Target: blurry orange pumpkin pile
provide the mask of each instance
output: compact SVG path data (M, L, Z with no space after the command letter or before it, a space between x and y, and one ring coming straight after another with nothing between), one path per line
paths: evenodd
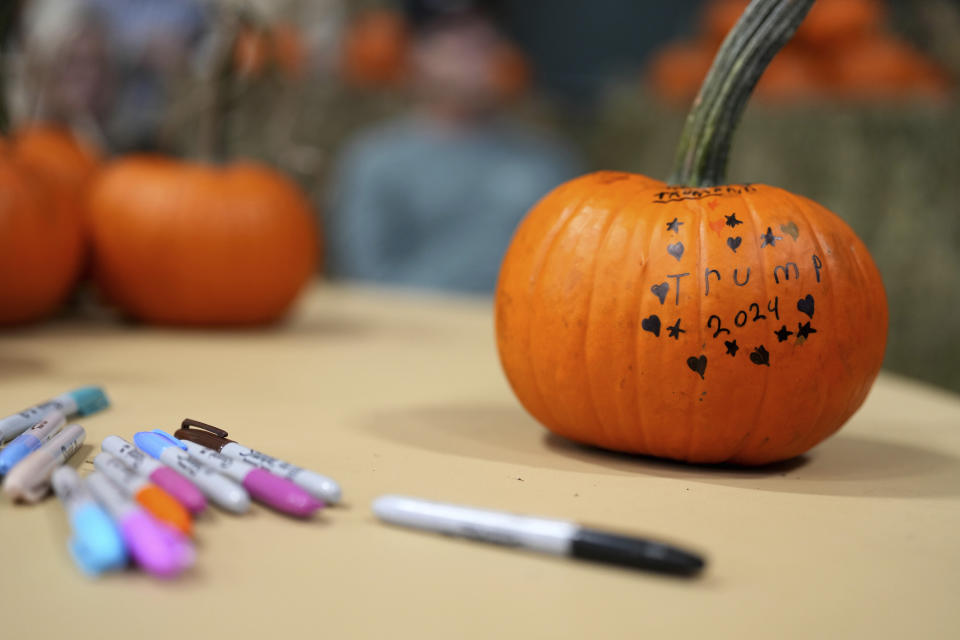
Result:
M943 98L951 88L949 78L937 64L885 29L886 13L882 0L818 0L793 38L774 59L759 82L754 95L759 100L774 102L826 99L864 101L896 100L910 98ZM695 39L670 44L655 55L647 69L647 83L657 96L669 102L686 103L694 98L720 44L748 4L748 0L712 0L706 4Z
M265 324L277 320L286 313L314 273L318 259L318 233L309 202L296 184L268 167L244 163L213 167L160 156L127 156L102 166L95 153L64 130L36 125L0 142L0 326L17 325L46 318L59 310L85 272L85 254L91 256L92 274L102 299L130 317L159 324L218 326Z
M388 89L401 87L407 84L409 77L410 52L412 44L412 29L401 12L384 8L364 10L357 14L347 27L341 50L341 77L350 86L365 89ZM503 100L517 99L530 88L532 76L530 62L525 54L513 44L503 41L499 45L495 54L493 77L494 87Z

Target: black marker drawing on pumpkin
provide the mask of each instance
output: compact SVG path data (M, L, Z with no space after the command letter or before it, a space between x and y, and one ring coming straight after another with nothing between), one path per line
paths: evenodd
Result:
M690 369L699 375L704 380L704 375L707 364L707 359L705 355L701 355L698 357L689 357L687 360L687 364Z
M655 313L647 318L642 319L641 324L641 328L646 331L652 333L658 338L660 334L661 322L659 318Z
M762 243L761 248L768 246L776 246L775 243L778 240L782 240L782 237L773 235L772 228L768 226L766 233L761 235Z
M739 349L736 339L729 341L725 341L725 345L727 350L726 353L734 357Z
M681 319L678 317L674 325L667 327L668 336L679 340L679 333L686 333L686 330L680 328Z

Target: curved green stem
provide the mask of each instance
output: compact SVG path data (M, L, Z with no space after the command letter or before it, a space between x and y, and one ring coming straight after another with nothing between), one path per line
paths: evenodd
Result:
M724 183L728 156L734 131L758 80L774 56L792 36L815 0L752 0L721 46L687 117L678 148L670 184L696 187L717 185Z

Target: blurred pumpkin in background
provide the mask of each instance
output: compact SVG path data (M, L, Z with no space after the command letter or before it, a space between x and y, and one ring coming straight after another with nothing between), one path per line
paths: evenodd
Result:
M709 69L717 47L703 41L684 41L669 44L654 54L647 68L647 83L659 98L671 103L687 104L694 96Z
M298 29L293 25L281 22L268 27L248 24L243 25L236 34L233 51L233 63L235 71L242 76L260 76L271 66L276 67L285 76L295 78L301 77L305 72L309 63L307 48Z
M532 70L528 59L520 49L512 44L503 41L497 48L494 54L494 83L496 92L501 99L508 101L518 99L529 89L532 79Z
M874 35L854 42L832 61L830 77L835 91L844 97L854 99L894 99L916 95L934 98L945 98L950 86L949 79L941 69L909 45L883 35Z
M757 85L756 99L771 102L790 102L799 99L824 99L887 100L891 99L943 97L950 88L949 78L933 61L885 31L886 10L882 0L818 0L792 40L774 60ZM695 40L668 45L655 57L648 68L647 83L657 96L668 102L688 101L694 97L709 66L703 59L708 51L711 57L748 4L748 0L714 0L704 5Z
M368 88L396 86L404 80L407 73L410 33L406 20L399 12L387 9L373 9L360 13L347 27L342 46L341 70L345 81L355 86Z
M242 162L221 167L182 162L159 156L132 156L119 160L104 170L92 187L89 201L97 283L108 300L133 317L157 324L222 326L268 324L284 315L313 275L318 259L317 229L306 197L293 182L270 168Z
M46 127L36 127L24 131L12 141L0 145L0 325L20 324L40 319L53 313L67 298L82 269L84 250L83 190L97 165L94 154L83 147L65 131Z

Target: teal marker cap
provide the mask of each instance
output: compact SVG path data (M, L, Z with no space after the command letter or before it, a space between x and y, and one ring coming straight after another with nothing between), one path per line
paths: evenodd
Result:
M69 543L68 548L76 563L84 573L90 576L96 576L105 571L123 568L127 562L127 554L126 547L119 532L108 514L98 505L91 504L76 511L71 518L71 524L74 534Z
M77 406L77 415L84 416L92 414L103 410L109 407L109 401L101 387L94 386L86 386L70 391L69 394L74 400Z

